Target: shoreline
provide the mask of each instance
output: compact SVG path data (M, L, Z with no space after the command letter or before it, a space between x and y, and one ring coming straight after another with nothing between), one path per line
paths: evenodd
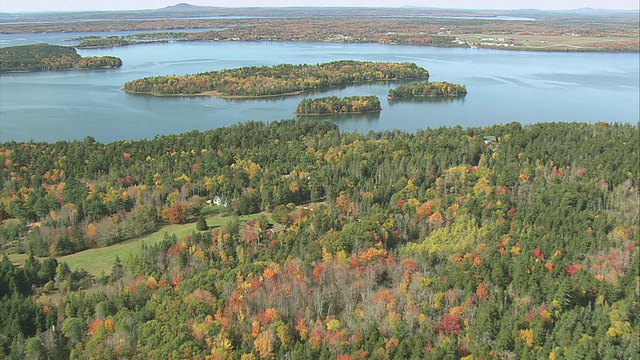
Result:
M119 68L121 67L117 67L103 66L104 67L86 68L76 67L61 69L54 69L32 70L16 70L0 71L0 74L19 73L35 73L39 72L62 71L67 71L90 70L114 70Z
M119 88L126 93L134 95L142 95L160 97L214 97L222 99L255 99L298 95L308 91L303 90L295 92L271 95L261 95L257 96L243 95L224 95L219 92L215 91L206 91L198 93L192 94L160 94L149 92L139 92L128 90L124 88Z
M296 112L292 113L297 116L325 116L342 115L359 114L374 113L378 113L382 111L382 109L378 109L380 110L361 111L357 112L342 112L334 113L314 114L301 114Z
M431 95L415 96L397 97L387 96L386 98L389 100L400 100L405 99L426 98L459 98L466 97L467 94L463 95L453 95L455 96L447 95L448 96Z

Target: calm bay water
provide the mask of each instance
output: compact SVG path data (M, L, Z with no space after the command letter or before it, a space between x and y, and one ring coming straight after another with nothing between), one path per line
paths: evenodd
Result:
M306 96L376 95L381 98L382 113L330 117L342 130L364 132L399 128L407 131L444 126L482 126L515 121L526 123L557 121L580 121L592 123L599 121L637 123L640 119L639 54L561 53L516 52L476 49L457 49L369 44L250 43L230 42L215 43L184 43L153 44L107 49L79 50L82 56L111 55L122 57L123 68L112 70L0 74L0 141L21 140L51 141L83 138L90 135L100 141L151 138L156 135L217 128L249 120L270 121L294 117L293 112L299 101ZM432 81L448 81L467 85L469 93L466 98L447 101L388 101L385 94L398 83L375 83L297 96L250 100L228 100L205 97L183 98L164 98L131 95L119 90L126 81L149 76L192 73L242 66L288 63L317 63L342 59L405 62L414 62L430 71ZM44 42L63 43L63 39L85 34L1 35L2 45Z

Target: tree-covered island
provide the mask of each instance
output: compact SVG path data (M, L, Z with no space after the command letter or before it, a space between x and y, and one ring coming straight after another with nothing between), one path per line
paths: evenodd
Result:
M381 111L380 101L377 96L353 96L340 98L336 96L329 96L331 97L313 98L304 98L299 104L295 112L298 115L313 115L336 114L359 113L366 112Z
M175 75L152 77L134 80L126 83L123 89L128 93L149 94L159 96L181 96L204 95L224 97L259 97L295 94L311 90L325 89L337 86L354 84L368 81L389 80L429 79L429 72L413 63L369 62L345 60L313 65L304 64L298 65L282 64L271 67L264 66L260 67L255 66L221 70L182 76Z
M406 98L415 97L457 97L466 96L467 93L466 86L447 82L433 82L425 81L423 82L418 82L399 86L389 90L388 99Z
M80 69L99 69L108 68L110 69L122 67L122 63L121 59L113 56L91 57L83 57L77 53L76 49L72 47L66 46L53 45L41 43L37 44L0 48L0 72L15 72L38 71L57 70Z

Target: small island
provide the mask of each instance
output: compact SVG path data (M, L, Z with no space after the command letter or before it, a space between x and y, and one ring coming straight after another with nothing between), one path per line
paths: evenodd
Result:
M424 79L429 79L429 72L413 63L373 62L343 60L314 65L301 64L303 65L282 64L271 67L263 66L259 67L255 66L220 70L190 75L176 76L178 75L151 77L135 80L125 83L123 90L129 93L154 95L159 96L216 96L224 98L252 98L298 94L304 92L373 81Z
M121 67L122 63L121 59L113 56L91 57L83 57L78 54L76 49L72 47L46 44L37 44L0 48L0 72L28 72L58 70L81 69L112 69Z
M315 99L306 98L301 101L297 107L295 114L300 115L314 115L337 114L343 114L381 111L380 101L377 96L353 96L340 98L336 96L329 96L331 97L313 98Z
M388 99L408 98L417 97L458 97L465 96L467 93L466 86L447 82L433 82L425 81L399 86L389 90Z

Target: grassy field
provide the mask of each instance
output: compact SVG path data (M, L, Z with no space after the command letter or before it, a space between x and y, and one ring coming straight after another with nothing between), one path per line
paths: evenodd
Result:
M168 235L175 234L178 239L196 230L196 222L191 223L176 225L166 225L159 227L157 231L138 238L128 240L121 243L106 247L90 249L80 252L65 256L57 257L58 261L65 262L73 269L84 269L91 275L97 276L103 271L107 274L109 274L117 256L124 260L131 254L139 252L142 244L151 245L161 242L164 238L165 231ZM214 215L207 217L207 223L210 228L220 226L227 222L232 217L228 216ZM27 257L27 254L11 254L7 256L15 264L22 265ZM264 213L238 217L241 221L257 217Z
M597 51L600 46L606 44L627 42L634 39L619 37L594 37L567 35L563 36L541 35L516 35L494 34L476 34L472 35L466 35L458 36L460 39L479 46L483 43L495 43L500 44L508 41L497 39L508 39L517 41L522 44L509 47L495 46L496 49L525 50L545 51L580 50L588 50ZM484 47L493 48L490 46L482 46Z

